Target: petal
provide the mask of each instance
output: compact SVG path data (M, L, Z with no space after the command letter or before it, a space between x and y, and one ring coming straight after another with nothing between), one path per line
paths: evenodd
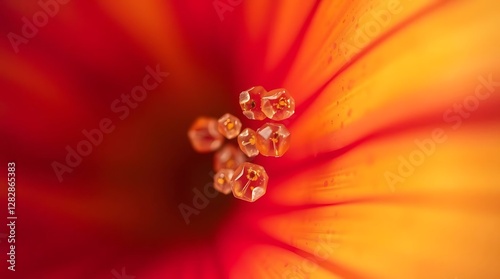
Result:
M442 124L444 114L457 103L463 103L464 99L474 97L477 88L483 84L485 79L499 80L500 74L497 66L500 61L500 55L497 50L500 43L500 36L493 31L494 26L500 23L500 19L494 15L498 12L498 5L490 1L481 2L449 2L427 13L412 24L408 24L386 38L356 60L347 68L326 85L319 96L305 108L290 131L295 135L291 156L301 158L314 154L328 152L342 148L372 134L396 127L400 130L413 125L420 125L430 121ZM500 100L495 93L487 101L481 102L480 110L490 118L497 114L494 108ZM463 14L469 14L464 19Z
M299 105L318 91L326 83L356 59L378 44L386 37L395 32L400 32L403 26L413 23L446 1L429 0L421 1L400 1L372 0L370 1L343 1L334 3L326 1L321 2L309 28L285 82L285 87L294 89L297 96L297 101Z

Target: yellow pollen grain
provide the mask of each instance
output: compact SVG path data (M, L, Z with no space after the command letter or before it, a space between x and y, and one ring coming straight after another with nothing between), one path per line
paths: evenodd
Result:
M281 110L282 109L289 108L289 104L287 99L285 97L281 97L278 101L278 103L276 103L276 108Z
M228 130L232 130L234 127L235 126L233 122L229 119L227 119L224 124L228 129Z
M255 136L251 136L248 141L250 143L248 144L255 145L256 144L256 140Z

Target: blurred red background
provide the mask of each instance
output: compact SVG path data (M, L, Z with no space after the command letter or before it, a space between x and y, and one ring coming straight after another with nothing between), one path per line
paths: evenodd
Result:
M498 5L493 1L401 1L404 9L349 60L340 45L370 20L371 11L387 10L390 1L308 1L298 4L285 1L58 1L5 1L0 4L0 140L0 179L7 179L7 162L16 162L16 273L6 271L7 241L0 238L0 278L118 278L124 274L138 278L276 278L314 253L317 235L344 234L344 244L315 274L302 271L295 278L485 278L500 274L495 265L498 255L498 153L498 97L494 95L445 146L395 195L385 182L384 171L397 168L398 156L413 151L413 139L426 137L433 128L444 125L440 114L473 91L478 75L498 74ZM195 189L202 190L211 180L212 156L194 153L185 135L192 121L201 114L216 117L228 112L243 117L238 106L238 93L256 84L269 89L285 86L297 99L297 115L287 122L294 136L288 156L276 161L260 158L255 161L266 166L272 180L268 194L253 205L220 194L186 224L178 207L181 202L191 206ZM54 162L65 163L68 146L75 149L86 136L81 131L95 129L108 117L115 128L60 181L54 170ZM123 118L111 106L143 82L147 66L170 74ZM7 217L5 190L0 191L0 216ZM244 126L259 127L259 123L244 121ZM27 27L26 21L40 23L38 27ZM54 13L44 18L40 11ZM481 259L468 260L478 254Z

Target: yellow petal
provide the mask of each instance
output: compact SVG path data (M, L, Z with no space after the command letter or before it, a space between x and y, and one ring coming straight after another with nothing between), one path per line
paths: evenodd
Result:
M491 1L471 2L461 1L447 3L425 14L414 21L405 25L361 56L331 81L316 99L306 109L292 128L294 139L291 155L299 158L312 154L336 150L371 134L400 125L417 125L423 121L443 122L443 115L457 103L462 104L465 99L477 94L478 86L482 86L480 93L485 95L484 80L500 80L500 54L497 49L500 44L500 35L493 29L500 24L497 4ZM497 106L499 101L498 94L491 94L487 101L481 101L480 109L490 106Z

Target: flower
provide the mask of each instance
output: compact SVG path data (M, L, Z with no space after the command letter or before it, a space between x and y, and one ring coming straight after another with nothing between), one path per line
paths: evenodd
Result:
M492 0L472 1L305 1L219 1L76 2L47 0L37 3L3 2L1 29L7 37L1 47L1 80L5 94L2 109L2 161L16 163L16 256L17 274L26 278L215 278L498 278L499 180L498 109L499 52L499 4ZM227 111L238 113L238 92L254 85L288 89L296 101L296 113L286 124L292 134L291 147L283 158L256 158L257 163L265 166L270 178L266 196L251 204L220 196L211 198L203 192L212 160L192 151L184 134L192 121L199 114L219 116ZM186 225L178 206L186 205L190 223Z

